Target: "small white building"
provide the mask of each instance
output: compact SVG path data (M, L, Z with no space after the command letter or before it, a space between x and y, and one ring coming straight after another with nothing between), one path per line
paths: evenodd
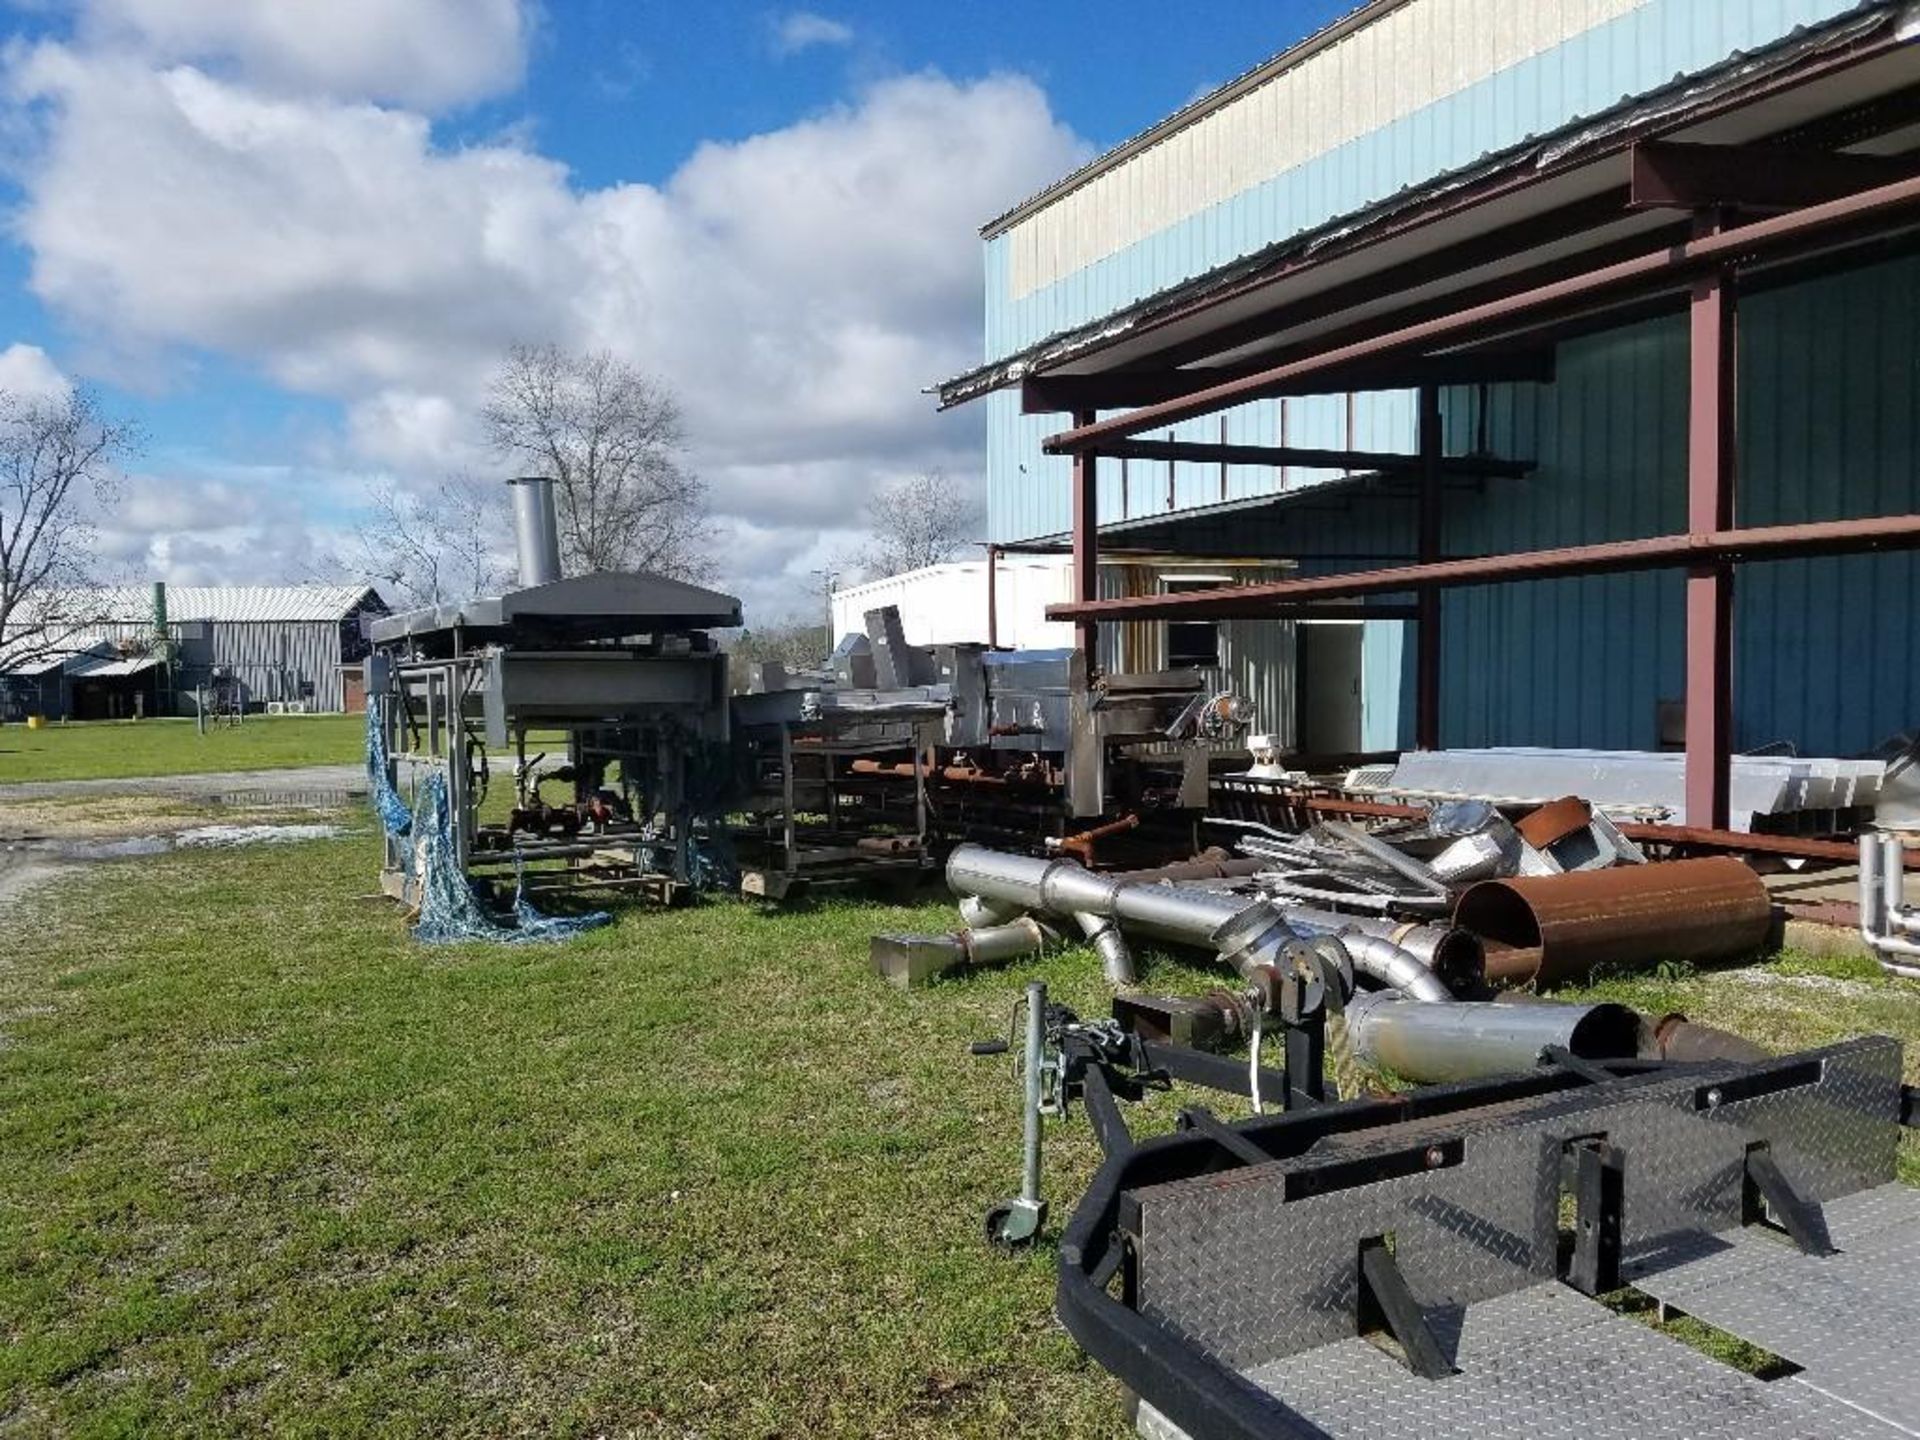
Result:
M996 556L989 586L989 561L984 559L949 562L836 590L832 594L833 639L836 644L848 633L864 633L864 614L890 605L899 609L906 639L911 645L990 644L1009 649L1059 649L1073 644L1073 626L1045 619L1046 606L1066 602L1071 598L1070 556L1021 554ZM989 616L990 587L994 598Z

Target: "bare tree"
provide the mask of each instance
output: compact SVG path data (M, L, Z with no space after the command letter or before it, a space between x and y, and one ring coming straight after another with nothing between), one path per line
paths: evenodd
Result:
M555 479L565 573L641 569L686 580L708 573L710 532L704 484L682 464L684 438L678 405L671 393L643 372L606 352L573 355L554 346L515 346L491 385L482 418L493 449L531 472Z
M875 491L866 508L870 540L859 561L870 579L884 578L948 561L974 542L984 519L974 498L937 469L886 482Z
M134 426L105 416L90 391L75 389L62 396L32 396L0 391L0 670L61 652L100 619L100 596L92 581L94 531L86 516L86 499L105 504L114 497L117 469L138 443Z
M404 490L387 480L376 484L369 490L367 512L344 554L328 558L327 568L376 583L407 606L424 607L473 596L494 594L506 587L513 573L504 556L510 548L506 487L455 474L425 493Z
M766 661L777 661L789 672L816 669L823 665L832 647L830 627L796 618L790 618L767 625L745 629L726 647L733 689L740 692L747 688L753 666Z

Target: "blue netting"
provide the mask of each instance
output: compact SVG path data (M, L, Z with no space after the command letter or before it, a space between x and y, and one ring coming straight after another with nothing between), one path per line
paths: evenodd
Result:
M500 923L484 908L458 863L445 775L431 771L421 783L410 825L418 851L419 920L413 932L416 939L430 943L478 941L525 943L565 939L609 923L613 917L605 911L570 917L545 916L528 901L517 876L512 925Z
M387 832L394 836L405 836L411 828L411 815L404 800L395 789L389 778L389 761L383 727L379 717L379 700L370 695L367 700L367 769L372 803Z

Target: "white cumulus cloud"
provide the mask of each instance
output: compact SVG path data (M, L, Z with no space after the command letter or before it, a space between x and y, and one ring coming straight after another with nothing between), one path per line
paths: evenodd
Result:
M919 387L978 359L981 271L977 224L1082 160L1086 146L1052 116L1045 95L1026 78L905 74L872 85L842 105L744 141L703 145L662 183L579 188L562 163L513 141L443 147L420 112L286 85L294 51L250 52L232 72L203 59L161 21L197 7L154 0L98 0L151 43L150 52L80 40L15 51L5 74L14 105L39 116L41 145L25 166L15 232L30 250L33 291L96 347L134 364L209 351L246 363L290 391L336 400L345 408L344 463L426 481L451 468L486 471L471 418L490 372L515 341L610 349L663 379L681 398L695 464L708 481L724 541L719 577L765 616L801 605L825 535L855 534L872 487L901 472L938 466L960 479L980 473L979 417L937 418ZM383 95L378 78L361 77L358 94ZM309 55L301 76L333 73Z
M530 20L523 0L89 0L83 19L84 34L96 45L126 47L160 63L187 62L230 70L243 81L272 88L401 103L435 110L512 90L522 77Z
M57 398L65 395L71 390L71 383L41 347L16 341L0 351L0 393L35 398Z
M845 47L855 40L855 31L846 24L811 11L797 10L781 15L775 23L775 45L780 54L789 55L820 47Z

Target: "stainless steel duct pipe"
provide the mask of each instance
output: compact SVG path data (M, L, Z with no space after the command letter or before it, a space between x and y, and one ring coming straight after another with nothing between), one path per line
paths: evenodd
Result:
M524 588L548 584L562 579L559 536L553 479L531 475L508 481L513 490L519 584Z
M1416 1001L1446 1005L1453 1000L1452 994L1440 977L1409 952L1387 939L1372 934L1349 932L1335 936L1351 957L1355 971L1370 976L1393 991L1399 992Z
M1860 933L1886 971L1905 978L1920 978L1920 944L1908 937L1920 933L1920 912L1908 907L1905 901L1905 850L1898 836L1887 834L1868 834L1860 837L1858 905Z
M1115 987L1132 986L1137 977L1130 949L1118 926L1111 918L1080 911L1073 917L1088 942L1101 958L1103 973L1108 982Z
M1246 978L1273 964L1283 947L1302 938L1285 912L1264 901L1222 891L1158 883L1139 883L1089 872L1074 862L1031 858L964 844L953 852L947 867L947 880L954 893L993 905L1014 904L1027 909L1074 916L1085 929L1087 918L1111 917L1122 929L1171 942L1211 949ZM1423 1000L1438 1002L1452 999L1446 985L1423 963L1391 939L1357 932L1337 936L1353 955L1355 967L1383 983Z
M1572 1006L1545 1003L1520 1005L1481 1002L1429 1004L1386 991L1355 996L1347 1005L1346 1020L1355 1055L1363 1061L1411 1081L1434 1084L1532 1070L1548 1047L1559 1047L1580 1058L1598 1060L1634 1057L1638 1049L1640 1022L1634 1010L1615 1004Z
M1289 926L1305 934L1344 937L1359 934L1379 937L1406 951L1441 978L1450 991L1471 991L1483 983L1486 952L1478 936L1461 928L1436 924L1398 921L1372 916L1358 916L1312 907L1285 905L1284 914Z
M1271 964L1281 946L1297 938L1278 913L1263 902L1221 892L1172 885L1135 883L1089 871L1075 862L1021 856L965 844L954 851L946 867L949 886L958 895L975 897L992 905L1007 904L1058 915L1104 917L1120 922L1121 927L1157 938L1214 950L1244 975Z

